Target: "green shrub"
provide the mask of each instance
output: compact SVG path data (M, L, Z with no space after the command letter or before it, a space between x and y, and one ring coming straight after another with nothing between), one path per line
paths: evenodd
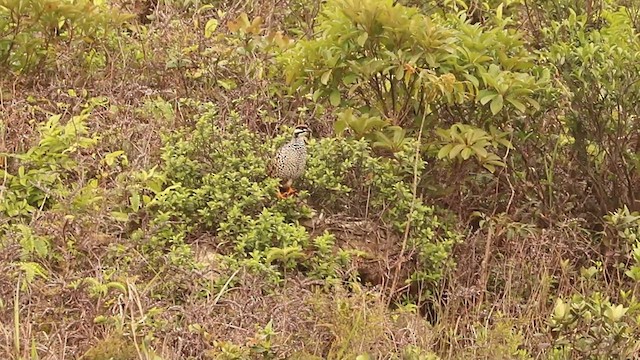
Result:
M414 204L411 187L414 162L418 162L419 172L424 167L423 161L415 158L415 141L409 140L393 160L372 155L370 144L363 140L329 138L310 141L306 176L295 183L301 190L298 197L280 200L275 197L278 181L266 176L266 163L277 146L286 141L284 134L266 142L256 133L250 131L235 118L224 124L219 124L216 108L210 104L200 104L195 128L171 133L164 138L162 171L166 179L166 188L154 197L147 209L152 215L150 236L142 239L142 252L166 264L171 254L178 256L171 261L179 261L181 254L189 258L189 240L198 234L208 234L217 248L232 262L270 273L277 279L282 271L298 269L318 278L336 278L358 251L340 249L331 231L313 238L300 222L313 216L314 211L306 203L333 213L345 213L364 218L368 203L369 216L380 217L389 227L394 239L403 239L411 209L411 225L405 242L415 250L414 260L417 269L411 278L429 285L426 290L441 278L443 269L448 265L451 246L458 239L437 216L434 208L417 199Z
M594 292L591 296L577 295L566 301L558 298L550 322L551 329L554 339L554 358L564 359L583 358L628 358L635 353L637 345L637 337L640 332L640 325L637 317L640 309L640 305L635 298L630 299L629 306L612 303L608 297L598 292Z
M100 341L86 351L82 358L88 360L131 360L138 359L138 352L134 344L130 341L126 340L120 336L117 335L108 337Z
M603 217L608 228L604 231L606 244L627 255L628 252L630 261L624 265L630 265L629 269L624 273L637 284L640 282L640 212L631 212L626 206Z
M607 269L615 292L603 292L598 287L597 275L604 275L602 263L596 262L594 266L581 270L581 292L575 294L569 299L557 298L550 322L550 328L554 341L554 358L566 359L571 358L628 358L637 352L637 339L640 332L640 304L636 296L640 274L640 213L630 211L625 207L604 217L607 227L603 234L603 240L619 252L625 254L623 262Z
M545 37L550 49L543 54L558 69L570 101L570 107L561 109L559 119L567 137L564 146L571 151L571 158L597 203L597 210L603 215L624 205L636 206L640 173L636 170L640 167L640 154L637 149L637 114L640 109L640 84L638 80L640 47L630 14L625 8L601 11L602 26L588 26L589 20L586 15L577 15L572 9L568 18L552 22L551 26L545 29Z
M206 233L210 235L222 253L229 255L251 267L266 269L269 262L276 262L290 268L286 256L294 256L294 250L309 246L309 236L304 228L294 222L309 215L310 210L306 206L292 207L292 200L278 203L276 195L277 180L266 177L266 159L271 149L271 144L263 141L254 133L240 125L237 119L223 127L217 124L218 119L216 109L210 104L200 104L199 108L201 113L194 128L168 134L164 139L162 171L167 185L166 189L157 194L147 207L153 214L151 228L155 228L149 239L143 239L143 254L157 254L153 258L182 267L189 261L191 251L188 244L192 235ZM288 254L278 253L278 249Z
M96 41L114 28L121 25L128 17L109 7L103 2L96 2L88 0L73 1L65 0L8 0L0 4L0 68L6 68L18 73L27 72L38 68L42 63L52 59L56 56L56 44L65 43L76 45L83 44L90 44Z
M73 179L80 175L79 165L74 155L84 149L88 149L96 144L97 138L89 134L86 122L92 109L88 108L79 115L73 117L64 125L60 123L62 115L53 115L43 124L39 126L40 139L38 143L22 154L2 154L9 159L9 169L0 169L0 176L7 179L3 196L0 200L0 212L16 220L32 216L37 210L48 209L63 197L72 194ZM88 182L85 190L98 185L94 182ZM98 197L90 201L99 201Z
M286 80L295 91L313 91L313 99L327 98L333 106L347 105L375 115L381 115L393 125L410 126L418 114L428 113L445 104L462 103L469 99L481 109L485 105L493 116L507 106L524 113L528 107L538 108L533 94L544 87L549 77L548 71L537 74L531 72L534 58L525 48L519 33L507 29L504 25L489 29L470 24L463 18L449 17L445 19L423 15L417 9L394 4L389 0L369 0L365 1L330 1L325 4L318 22L318 38L301 41L282 55L281 60L285 67ZM481 116L487 114L482 110L477 118L484 120Z

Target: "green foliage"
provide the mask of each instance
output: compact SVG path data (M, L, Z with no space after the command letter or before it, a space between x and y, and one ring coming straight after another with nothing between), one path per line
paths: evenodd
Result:
M43 63L54 58L56 54L56 47L57 43L84 44L90 45L108 32L122 24L129 17L111 8L101 1L83 0L79 1L57 0L7 0L0 3L0 68L5 68L18 73L28 72L35 69Z
M16 219L30 216L39 209L47 209L63 197L70 194L69 183L78 174L77 169L78 164L74 157L80 151L90 148L96 144L98 138L89 135L86 123L91 110L87 109L80 115L74 116L64 125L60 123L61 115L52 115L47 122L39 127L40 139L38 143L23 154L2 154L14 161L8 169L0 169L0 176L7 178L4 195L0 202L0 212ZM76 189L88 192L97 184L89 182L84 189ZM95 197L91 201L99 201ZM83 196L79 192L76 196Z
M625 271L625 275L626 275L630 278L637 283L640 283L640 242L636 241L633 245L633 249L631 254L633 262L629 270ZM636 233L640 235L640 232Z
M403 351L401 359L406 360L439 360L442 359L435 354L431 352L422 349L416 346L407 346Z
M385 222L397 237L404 234L408 219L411 219L408 243L415 251L415 260L419 268L411 277L413 281L422 282L427 290L442 277L442 271L450 265L449 254L452 246L459 238L436 214L436 208L423 203L420 199L413 199L411 184L414 164L417 160L419 182L425 165L422 159L415 157L416 141L408 137L392 159L376 157L367 141L341 138L327 138L311 144L310 153L315 154L309 159L305 185L312 189L312 194L322 207L339 211L350 211L352 216L365 216L360 211L366 209L370 215L375 215Z
M640 212L631 212L625 205L623 208L619 209L615 212L612 212L604 216L605 222L614 230L616 235L630 244L634 244L635 242L640 241Z
M506 165L498 155L487 150L497 149L500 146L510 149L514 148L506 137L510 133L506 132L500 132L492 126L489 133L481 129L459 123L454 125L449 129L438 129L437 132L443 141L442 147L440 149L437 156L440 159L450 159L467 160L473 156L485 168L491 172L495 172L496 166L505 167Z
M266 271L277 279L279 270L305 269L311 277L333 278L356 256L363 256L363 252L339 249L331 232L312 238L299 221L312 217L312 210L301 201L311 195L320 201L319 206L336 211L344 207L345 195L354 205L369 202L369 211L381 217L398 236L404 233L408 217L411 216L411 230L408 235L408 243L416 249L415 261L419 269L411 278L424 283L427 290L440 279L443 270L448 264L451 247L457 238L437 216L433 207L425 205L418 198L412 208L413 199L409 176L417 159L420 172L425 165L415 157L415 142L408 138L394 159L378 158L372 154L370 145L363 140L329 138L310 142L306 176L298 181L301 188L300 199L277 200L275 193L279 181L266 176L266 161L285 140L281 135L272 142L266 141L233 120L222 127L217 125L217 110L209 104L201 104L195 128L168 134L164 140L162 173L168 187L156 194L146 209L152 213L151 228L155 229L149 236L141 239L142 253L150 254L158 266L194 266L188 240L193 234L206 233L214 239L218 248L236 263L258 271Z
M15 224L8 230L9 235L14 229L20 232L21 239L19 241L22 252L21 256L23 260L28 259L35 255L40 258L44 258L49 255L50 245L50 241L47 237L34 234L31 228L23 224Z
M313 246L304 227L295 222L310 215L310 209L304 205L294 206L294 200L278 201L276 195L278 180L266 177L266 160L273 151L273 144L264 141L234 120L223 128L216 125L217 113L212 104L201 104L196 128L166 135L162 157L164 161L162 170L168 186L156 195L148 205L153 214L152 227L157 227L149 239L143 239L142 252L152 254L154 259L177 266L192 264L188 234L209 233L223 252L250 268L272 272L276 269L291 269L302 263L313 269L314 258L309 259L301 252ZM322 270L314 273L329 276L337 276L327 271L336 267L326 263ZM276 140L282 144L282 137Z
M18 268L24 275L24 279L20 290L26 290L26 287L29 285L37 278L47 279L49 275L48 271L39 264L35 262L17 262L16 264Z
M582 293L576 294L567 300L557 298L550 322L550 329L554 338L554 358L564 359L577 357L584 358L627 358L637 352L637 335L640 330L640 303L637 298L636 291L640 275L640 248L638 238L640 234L640 213L631 212L625 207L604 217L613 234L606 230L607 235L617 237L624 241L619 247L626 250L632 245L629 256L632 266L624 272L632 281L631 287L628 281L621 282L616 287L619 304L611 301L610 296L594 289L596 282L596 275L603 272L602 264L597 261L594 266L581 269ZM624 270L626 265L621 263L617 270Z
M473 324L473 334L475 338L475 346L464 349L460 358L479 359L501 359L505 360L510 359L517 360L534 359L523 346L525 340L523 332L517 328L516 324L512 323L509 319L502 314L497 313L492 324L484 323L477 323Z
M570 138L571 149L575 153L578 167L592 189L602 213L637 201L637 184L639 180L640 156L633 144L637 142L637 117L640 101L640 63L636 60L640 55L640 45L628 11L624 8L602 11L602 27L587 27L589 20L586 15L578 15L572 10L567 18L553 23L544 31L550 46L545 55L558 70L567 89L567 94L571 102L562 119Z
M279 83L265 82L278 72L274 58L281 50L289 46L290 39L281 32L266 28L263 20L260 16L250 19L246 13L242 12L234 18L229 18L224 29L220 25L222 20L229 17L225 12L218 10L210 3L198 8L194 15L194 30L187 35L188 44L174 44L169 50L168 56L165 61L165 68L172 72L178 72L182 78L185 87L200 83L213 87L224 93L240 89L247 84L263 87L265 92L273 95L281 92Z
M366 1L330 1L325 4L318 24L319 38L300 42L282 56L281 61L286 67L286 80L294 90L313 91L313 99L327 98L333 106L349 105L387 118L396 125L410 125L415 116L425 112L430 113L440 105L461 103L468 99L481 105L489 104L491 113L496 115L507 103L520 112L525 112L530 107L539 108L533 94L545 87L549 77L548 69L536 74L531 72L534 57L528 53L520 39L520 34L502 25L488 30L468 23L464 18L425 16L416 9L393 4L391 0L370 0Z
M370 136L375 130L382 129L390 124L378 116L372 116L366 113L359 116L354 115L352 108L349 108L339 113L338 112L337 120L334 124L334 131L338 136L348 129L352 131L355 138L359 139L368 135Z
M275 334L271 320L264 327L258 328L254 336L248 340L244 345L239 345L225 341L218 341L214 342L214 349L208 351L205 355L208 358L222 360L237 360L254 358L271 359L276 357L272 348L272 340Z
M335 338L332 343L328 353L327 358L341 359L369 356L362 354L366 347L371 345L380 340L381 335L384 331L383 327L385 322L384 315L380 313L379 309L370 303L371 299L367 299L366 294L360 293L357 290L355 295L341 299L336 299L332 307L331 312L327 316L333 325L332 331ZM359 299L359 303L354 300Z
M334 124L334 130L337 135L341 134L348 128L356 139L364 138L371 141L373 147L393 152L394 153L404 149L407 141L406 134L406 130L399 126L395 126L377 116L372 116L367 113L360 114L359 116L353 114L353 109L350 108L338 114L338 119Z
M0 0L0 72L18 79L0 79L0 109L7 112L0 127L0 146L19 153L0 153L0 259L0 309L0 318L13 319L13 330L0 332L0 343L17 358L40 358L50 353L64 354L89 359L161 358L149 349L160 348L162 357L241 359L266 358L353 358L357 359L520 358L631 358L638 352L640 257L638 117L640 110L640 6L629 0L415 0L165 1L150 11L148 1L134 1L133 8L144 21L118 29L127 18L101 0ZM266 176L267 161L292 134L288 125L307 120L320 137L309 141L306 175L294 182L298 196L277 199L278 180ZM93 315L93 323L75 333L105 340L71 346L65 341L78 309ZM274 316L271 299L289 301ZM21 130L31 125L36 130L33 142ZM540 314L551 313L548 324L540 326ZM73 82L85 89L63 91ZM418 310L437 320L431 326Z
M7 160L7 166L0 170L0 176L4 179L0 201L0 213L5 219L0 226L1 239L0 249L11 249L12 245L18 245L20 265L26 273L27 283L31 282L37 275L44 276L45 272L38 268L23 266L27 264L39 265L49 260L60 260L60 253L56 249L55 238L48 229L37 228L34 224L34 219L48 212L64 214L69 221L97 210L102 199L102 192L98 188L98 181L87 174L89 170L80 165L79 156L96 145L98 138L89 133L87 122L93 109L100 100L92 99L81 113L72 117L64 124L61 115L51 115L45 123L38 126L39 139L25 153L5 153L1 155ZM70 245L65 251L73 251Z
M554 350L560 359L577 358L628 358L633 353L636 346L636 335L640 325L637 321L640 305L634 297L628 307L613 303L608 298L597 292L589 296L576 295L567 301L558 298L556 302L550 322L551 331L554 335Z
M83 359L90 360L131 360L138 359L138 352L135 346L132 342L125 339L121 336L114 335L100 341L89 349L82 357Z
M113 218L119 221L125 222L130 220L131 216L138 213L151 203L153 196L162 191L166 180L164 174L157 170L157 166L147 170L141 170L137 172L126 172L118 175L116 181L124 185L119 196L123 197L127 200L122 203L115 204L112 208L111 214ZM105 155L105 165L112 167L116 166L114 158L120 158L119 164L126 164L128 161L121 150Z
M640 282L640 212L630 212L626 206L620 209L603 217L606 223L610 228L611 235L620 239L624 242L619 246L625 250L630 248L631 267L625 271L625 275L632 279L636 283Z
M299 42L280 59L286 68L286 80L294 90L313 90L313 99L326 98L335 107L342 103L359 107L365 106L374 115L383 115L402 125L410 112L423 112L421 107L447 99L461 100L463 85L455 77L438 67L454 53L452 31L419 14L417 10L400 6L393 6L391 1L368 0L364 1L330 1L325 4L318 25L320 38Z
M127 289L124 283L114 281L104 283L99 280L95 278L87 277L71 284L70 287L78 287L81 283L88 286L88 292L91 297L106 297L110 290L117 290L121 293L127 295Z

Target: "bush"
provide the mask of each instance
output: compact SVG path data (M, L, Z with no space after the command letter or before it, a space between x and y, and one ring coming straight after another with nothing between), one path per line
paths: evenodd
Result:
M551 320L551 328L554 338L554 352L559 359L581 358L628 358L635 353L637 335L640 328L636 317L640 306L634 298L629 306L612 303L609 298L597 292L590 296L576 295L567 301L557 300Z
M572 9L569 18L554 22L545 32L550 46L545 55L558 70L567 89L571 108L561 111L559 118L568 137L564 144L571 152L571 157L586 184L587 190L597 202L597 211L602 215L624 205L634 208L638 206L640 154L637 149L640 144L637 128L637 114L640 110L640 84L638 77L640 66L637 59L640 55L640 45L627 9L621 8L614 11L604 9L601 14L601 26L588 26L589 20L586 15L577 15Z
M327 98L333 106L346 105L376 115L381 115L393 125L412 125L417 116L434 111L445 104L461 103L470 100L479 107L478 119L487 114L480 108L485 107L494 115L507 106L524 113L528 107L539 107L533 95L545 86L549 77L549 72L531 73L533 57L525 48L518 33L502 25L489 30L468 23L464 18L427 16L420 13L417 9L395 4L391 1L369 0L365 1L330 1L325 4L318 23L318 38L299 42L282 56L287 81L294 91L312 91L314 99Z
M0 5L0 68L5 68L18 73L28 72L36 69L45 62L52 59L56 56L56 47L57 43L82 44L90 44L97 41L106 34L126 21L129 17L103 4L99 5L89 0L72 1L66 0L9 0Z
M90 148L96 144L97 138L89 135L86 122L90 114L90 109L86 109L82 114L72 117L64 126L60 123L62 115L53 115L47 121L39 127L40 139L38 143L23 154L3 154L10 159L11 165L8 170L0 169L0 176L7 178L5 194L0 201L0 212L15 219L30 217L39 209L47 209L69 193L72 179L78 175L77 169L78 163L74 157L81 150ZM88 184L95 187L96 184Z
M166 254L188 252L190 238L208 233L217 247L232 261L270 274L277 280L282 272L297 269L319 278L335 278L345 271L352 257L363 253L354 250L342 249L331 232L312 237L301 222L314 216L315 211L307 205L307 201L332 213L344 213L364 218L365 203L369 201L369 216L379 217L388 224L394 238L401 242L408 225L410 230L403 241L414 250L415 273L410 278L425 284L427 290L441 278L443 269L450 264L448 259L452 244L458 239L437 216L435 208L413 199L411 187L413 167L415 159L415 142L408 141L404 150L397 153L395 159L380 158L372 155L370 146L363 140L328 138L310 142L307 175L296 184L301 188L300 197L279 200L275 197L278 181L266 176L266 162L277 146L286 140L282 135L268 142L238 123L237 119L219 125L216 109L210 104L199 104L200 111L195 128L169 134L164 140L162 172L166 175L167 187L150 202L148 209L152 214L151 228L157 229L142 244L142 252L157 254L154 258L167 262ZM424 165L417 158L419 169Z

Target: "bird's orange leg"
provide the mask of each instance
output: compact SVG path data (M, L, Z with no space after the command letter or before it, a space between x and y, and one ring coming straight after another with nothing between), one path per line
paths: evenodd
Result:
M293 187L289 187L285 194L286 197L291 196L297 193L297 192Z
M296 192L292 187L292 182L290 179L285 182L283 186L279 187L279 190L277 194L278 198L282 199L286 198L290 196Z
M289 187L285 187L278 190L277 196L278 198L283 199L287 198L295 194L297 191L290 186Z

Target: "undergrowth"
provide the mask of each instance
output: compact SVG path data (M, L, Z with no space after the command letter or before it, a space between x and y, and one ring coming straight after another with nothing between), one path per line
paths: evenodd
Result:
M231 2L13 0L0 3L0 356L10 359L277 359L583 359L632 358L639 352L640 211L639 192L638 82L640 9L634 2L614 0L592 1L343 1ZM296 197L277 198L278 180L267 176L267 165L279 146L291 139L293 126L304 122L313 130L305 174L294 182Z

